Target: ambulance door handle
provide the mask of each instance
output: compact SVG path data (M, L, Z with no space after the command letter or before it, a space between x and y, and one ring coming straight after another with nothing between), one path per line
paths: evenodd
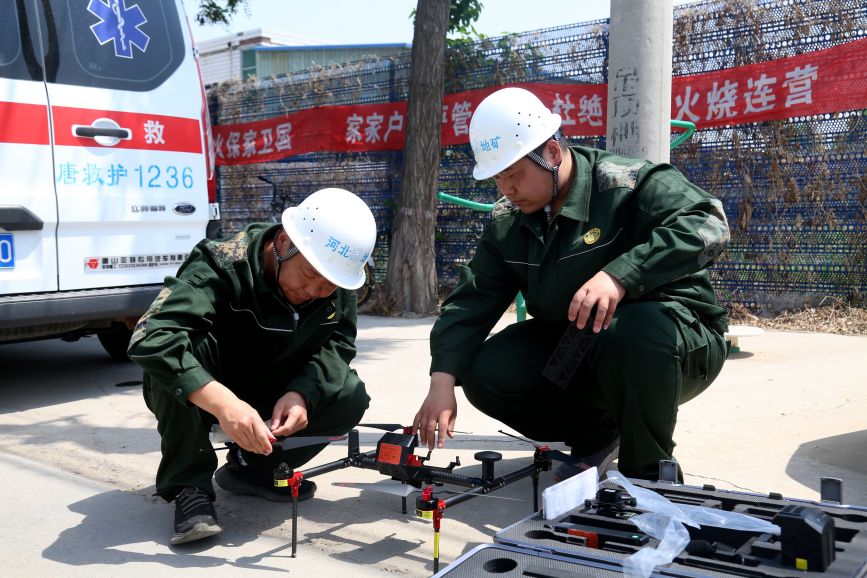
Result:
M82 125L74 125L74 132L75 136L88 138L103 137L108 137L125 140L129 140L131 137L131 132L129 129L119 128L105 128Z
M24 206L6 206L0 206L0 230L13 231L31 231L42 230L45 223Z
M72 124L72 134L77 137L91 138L95 140L97 144L104 146L115 146L122 140L130 140L132 135L131 130L120 126L117 122L109 118L98 118L89 125Z

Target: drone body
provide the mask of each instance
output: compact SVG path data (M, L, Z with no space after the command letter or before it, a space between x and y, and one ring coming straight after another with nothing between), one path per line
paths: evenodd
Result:
M429 466L425 463L430 457L430 450L425 457L414 455L419 441L412 428L393 424L359 424L389 430L378 440L376 450L361 452L358 430L351 430L347 436L306 438L302 436L293 436L274 442L275 448L286 449L330 442L348 438L348 453L347 457L302 471L295 471L285 463L274 469L274 483L276 487L289 487L292 497L292 556L295 556L297 544L297 503L298 489L302 480L340 469L351 467L375 470L391 479L370 484L333 482L337 486L368 488L400 496L402 500L402 512L407 513L407 497L414 492L422 494L416 499L416 515L434 523L434 572L439 568L438 550L440 522L447 507L475 497L482 497L514 500L514 498L487 495L491 492L528 476L533 481L533 511L538 511L539 483L540 472L551 470L551 459L557 452L544 446L537 446L531 464L502 476L494 475L494 464L502 455L488 450L475 453L475 458L483 463L481 477L462 475L453 471L460 463L459 457L444 467ZM444 484L463 486L468 491L457 491L439 488ZM441 499L436 494L451 494L449 498ZM237 446L230 442L227 446Z

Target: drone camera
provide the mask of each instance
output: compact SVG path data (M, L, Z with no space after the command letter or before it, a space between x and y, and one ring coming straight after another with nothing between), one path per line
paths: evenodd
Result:
M635 506L637 501L629 494L625 490L617 488L603 488L597 491L596 498L599 503L610 505Z
M588 509L595 509L597 515L610 517L621 518L630 516L630 508L636 507L637 503L636 499L623 489L615 488L602 488L597 491L595 499L591 500L585 500L585 507Z

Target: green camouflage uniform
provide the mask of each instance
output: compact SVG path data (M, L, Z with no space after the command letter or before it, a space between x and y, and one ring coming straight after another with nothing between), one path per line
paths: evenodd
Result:
M573 146L574 180L565 202L548 227L544 211L523 215L503 197L498 201L471 262L461 270L460 283L446 301L431 334L432 370L456 375L468 399L479 409L534 440L568 442L575 456L588 455L620 437L619 470L629 476L656 479L659 460L671 458L677 406L703 391L719 373L725 358L726 311L717 303L706 269L730 239L721 203L691 183L673 166L620 157L601 150ZM565 391L540 375L567 325L568 306L576 291L600 270L609 273L627 289L609 328L593 338L591 347ZM490 331L520 290L524 295L530 320L509 327L486 341Z
M277 225L253 224L226 241L201 240L174 277L166 277L164 288L137 324L128 351L130 358L144 369L144 396L147 404L157 417L163 456L157 475L156 493L170 501L181 487L198 486L214 495L211 478L218 464L208 434L215 418L186 401L191 392L216 379L257 410L264 420L270 420L275 402L288 391L296 391L306 399L309 424L301 435L340 435L357 425L370 402L363 384L349 364L356 354L356 292L340 289L328 297L295 308L276 293L274 279L263 272L262 248L279 230ZM322 445L275 453L269 458L247 453L248 463L270 469L277 457L296 468L322 450Z

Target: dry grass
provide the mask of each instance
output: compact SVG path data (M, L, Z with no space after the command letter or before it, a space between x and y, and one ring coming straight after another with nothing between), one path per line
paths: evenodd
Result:
M742 305L735 303L729 305L729 322L733 325L748 325L770 329L788 331L799 331L848 335L867 335L867 305L855 306L838 299L826 297L814 306L806 306L773 314L758 315ZM392 300L388 298L379 287L364 306L360 308L359 313L388 317L399 315ZM516 311L514 302L509 307L508 311L513 313Z
M729 307L730 323L756 326L768 329L840 334L849 335L867 335L867 308L853 306L836 299L826 298L815 306L807 306L794 310L784 312L772 317L762 317L754 314L742 305L734 304Z

